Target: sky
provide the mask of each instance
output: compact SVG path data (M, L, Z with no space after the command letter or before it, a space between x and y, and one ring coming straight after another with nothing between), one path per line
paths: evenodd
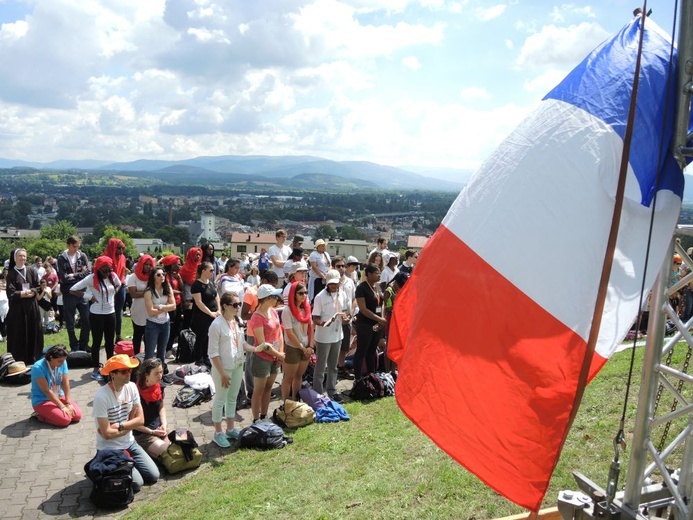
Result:
M177 160L205 155L312 155L334 160L370 161L395 166L412 165L473 170L525 116L588 52L631 20L637 1L608 0L590 2L441 0L0 0L0 158L47 162L60 159L92 159L114 161L145 159ZM671 33L674 1L648 1L654 21Z

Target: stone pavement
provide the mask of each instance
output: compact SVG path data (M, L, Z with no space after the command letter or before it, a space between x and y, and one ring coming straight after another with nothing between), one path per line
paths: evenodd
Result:
M95 425L91 416L93 395L100 386L90 378L91 369L70 369L69 373L73 398L84 412L82 421L63 429L44 424L31 417L30 384L20 386L0 384L0 494L0 516L1 520L45 518L116 518L128 510L115 511L98 510L89 499L91 484L85 476L83 466L95 455ZM186 409L172 408L172 402L180 386L172 384L164 394L170 428L185 426L193 432L203 454L203 464L230 452L222 449L212 442L213 428L211 417L211 401ZM182 478L186 478L194 472L169 476L162 467L160 481L152 486L145 486L135 497L130 509L173 486ZM250 409L239 410L236 427L243 428L251 423ZM339 381L338 389L343 391L351 387L352 381ZM270 406L270 414L281 402L274 397ZM169 367L174 369L178 366L169 362ZM279 385L275 384L275 393Z

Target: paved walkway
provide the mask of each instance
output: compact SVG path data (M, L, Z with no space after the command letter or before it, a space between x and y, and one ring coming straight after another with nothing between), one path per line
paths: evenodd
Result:
M44 424L31 417L30 384L19 386L1 384L0 390L0 518L7 520L13 519L56 518L115 518L127 511L99 511L89 500L91 484L84 475L83 465L92 458L95 452L95 430L92 416L92 399L99 385L90 379L91 369L70 369L72 396L81 408L84 416L82 421L63 429ZM186 426L193 432L203 454L203 463L227 452L212 442L213 428L211 417L211 401L188 409L175 408L171 406L180 385L171 385L165 394L169 426ZM138 504L170 488L191 472L169 476L162 468L162 477L156 485L144 487L129 508L136 508ZM250 409L239 410L236 427L243 428L251 423ZM343 391L351 387L351 381L340 381L339 389ZM279 399L272 399L270 412L279 405ZM178 366L168 363L171 368Z

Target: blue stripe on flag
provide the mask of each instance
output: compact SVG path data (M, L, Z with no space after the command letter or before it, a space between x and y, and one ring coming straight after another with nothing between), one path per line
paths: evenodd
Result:
M675 107L675 77L670 80L668 99L666 94L669 56L671 52L670 42L657 29L647 29L653 22L648 20L645 24L645 32L634 129L630 154L630 163L640 186L642 205L649 206L653 197L658 164L663 165L659 189L669 190L683 198L684 181L682 173L669 151L672 136ZM556 87L543 99L556 99L572 104L603 120L623 139L628 117L639 39L640 18L636 18L615 36L605 42L592 52ZM663 158L659 158L660 142L663 149ZM672 58L676 60L676 50ZM664 141L660 139L664 131Z

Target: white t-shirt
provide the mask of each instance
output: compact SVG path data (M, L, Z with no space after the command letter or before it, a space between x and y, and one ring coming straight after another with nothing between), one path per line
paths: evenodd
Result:
M348 306L349 310L351 310L352 304L355 298L355 294L356 286L355 282L347 276L343 276L340 280L340 291L344 292Z
M321 273L326 274L330 268L331 259L327 252L322 253L322 254L317 251L313 251L310 255L308 259L309 265L309 275L311 280L318 278L318 276L312 268L312 263L316 261L316 267Z
M134 324L138 326L146 326L147 315L145 303L143 297L140 298L132 298L131 310L131 319ZM146 290L147 282L140 280L134 272L127 277L126 282L126 287L134 287L138 292Z
M312 324L309 322L304 324L294 317L289 306L287 304L282 311L281 316L282 324L285 331L287 330L291 329L294 334L304 347L308 347L307 343L308 339L308 327ZM294 345L289 339L288 335L284 333L285 344L286 343L295 348L298 348L298 345Z
M387 265L382 269L380 281L381 282L389 283L394 277L397 273L399 271L397 267L396 266L394 270L390 269Z
M114 424L124 422L128 420L131 412L135 406L140 404L140 397L135 383L129 382L124 385L120 392L115 392L109 384L102 387L96 392L93 402L93 410L92 415L95 420L97 430L99 429L98 418L108 418L109 424ZM111 439L105 439L97 432L96 445L97 450L108 449L124 449L129 447L134 441L133 430L129 430L127 434L122 436Z
M112 276L115 286L108 280L104 280L104 284L100 286L101 290L96 289L93 282L94 274L90 274L71 287L71 290L77 291L86 290L85 296L89 295L89 299L93 298L95 302L90 305L90 313L101 315L106 315L115 313L115 294L121 284L119 278L114 275Z
M268 253L272 270L276 273L280 281L284 279L284 267L276 267L272 262L272 256L275 256L277 260L286 261L291 254L292 250L290 246L284 244L281 248L275 244L269 248Z
M349 311L349 304L343 291L339 290L334 293L328 293L326 288L316 296L313 303L312 316L318 316L322 322L329 321L336 313ZM342 319L338 317L333 323L326 327L320 326L315 326L315 341L322 343L334 343L342 340L343 336Z

